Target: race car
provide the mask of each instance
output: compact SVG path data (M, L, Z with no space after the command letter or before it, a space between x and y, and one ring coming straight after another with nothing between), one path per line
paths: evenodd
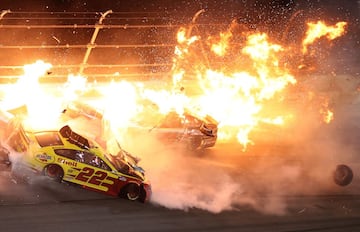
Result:
M159 113L159 111L150 104L144 104L147 108L142 114L140 113L136 119L131 121L127 126L127 136L135 137L140 135L147 134L153 135L160 141L166 145L179 145L191 150L203 149L215 146L217 140L218 122L210 116L208 115L204 117L198 116L188 110L187 110L182 114L172 111L164 115ZM109 124L104 117L102 112L87 104L80 102L72 102L63 110L63 115L72 118L84 117L91 121L92 126L102 127L102 129L98 130L103 132Z
M186 148L190 150L203 149L207 148L212 147L216 144L217 138L217 123L212 117L208 116L201 118L194 115L187 111L182 114L178 114L176 111L171 111L162 118L155 126L151 127L148 131L156 135L159 139L167 144L177 144L185 145Z
M147 202L151 196L151 186L148 180L146 179L144 170L138 164L139 160L124 150L119 146L111 148L113 153L107 151L94 141L89 140L74 131L67 125L58 130L31 132L26 132L20 127L12 133L9 137L8 143L11 148L23 154L21 162L25 168L35 173L44 175L56 181L73 183L81 186L86 189L124 198L134 201Z

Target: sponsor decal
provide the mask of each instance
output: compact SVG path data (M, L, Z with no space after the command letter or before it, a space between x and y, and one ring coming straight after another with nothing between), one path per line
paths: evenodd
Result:
M58 161L60 163L73 167L77 167L77 162L75 161L70 161L62 158L58 158L57 162Z
M37 160L38 160L42 162L47 162L51 160L53 158L45 153L41 154L38 154L35 156Z

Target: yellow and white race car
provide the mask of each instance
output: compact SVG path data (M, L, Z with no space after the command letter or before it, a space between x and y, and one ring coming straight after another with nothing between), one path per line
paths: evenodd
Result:
M15 127L18 129L12 132L8 140L8 145L13 149L23 154L21 163L34 172L47 176L57 181L64 181L76 184L84 187L84 188L114 196L145 202L149 200L151 196L151 186L148 180L146 179L144 170L138 166L138 159L129 154L118 146L116 153L112 154L107 151L94 141L91 141L73 131L67 124L58 131L25 132L22 127Z

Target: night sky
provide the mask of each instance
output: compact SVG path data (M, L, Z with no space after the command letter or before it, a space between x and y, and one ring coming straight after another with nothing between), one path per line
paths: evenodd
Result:
M273 1L261 0L236 0L206 1L202 0L194 1L177 1L161 0L153 1L149 0L145 1L131 1L97 0L89 1L67 0L31 0L27 1L11 0L2 0L0 5L2 9L9 9L13 11L39 11L50 12L54 11L67 12L103 12L110 9L114 11L123 12L155 12L161 14L165 13L170 15L175 19L186 17L190 17L196 12L201 9L205 9L209 16L213 21L224 20L230 20L237 18L243 22L262 24L266 25L280 23L289 19L294 12L301 10L309 18L321 18L325 17L334 21L341 19L350 20L359 19L360 12L358 0L347 0L343 1L339 0L277 0Z
M105 0L89 1L55 0L24 1L12 0L1 0L0 6L2 10L10 10L15 13L8 15L1 20L0 24L87 24L92 25L97 22L99 13L109 10L115 12L106 19L105 24L135 25L156 24L176 25L189 23L196 12L202 8L206 11L198 18L197 23L210 23L216 25L207 27L209 31L219 30L218 24L228 25L234 20L254 30L264 31L276 40L284 37L286 43L296 42L299 36L305 29L305 21L325 20L329 23L334 23L338 21L345 21L349 22L346 40L339 41L330 52L334 58L328 63L337 67L340 72L350 72L359 75L358 64L360 60L360 2L353 0L321 0L315 1L277 0L273 1L261 0L179 1L160 0L154 1L123 1ZM7 45L22 44L47 45L56 43L54 37L59 40L61 44L85 44L89 42L94 29L90 28L82 30L34 30L14 30L0 29L1 36L0 44ZM32 62L36 59L45 59L52 63L59 64L69 64L81 62L85 49L50 50L26 50L8 51L3 48L0 52L0 61L5 65L17 65ZM163 43L172 44L176 43L175 39L176 27L166 30L154 29L131 31L102 30L98 37L97 44L156 44ZM95 50L88 63L105 63L110 60L114 63L170 63L174 47L166 47L161 49L135 49L130 52L125 49L119 49L112 55L114 49L107 51L106 57ZM34 20L33 17L40 17L34 12L79 12L73 17L81 17L81 12L93 12L88 21L68 21L61 19L61 15L51 15L55 19L47 20ZM147 19L140 21L133 20L117 21L115 16L122 17L126 14L130 17L142 17ZM9 20L14 15L18 17L24 17L24 20ZM284 35L285 26L290 27L288 34ZM167 71L156 69L149 72ZM128 60L123 61L124 55ZM290 18L295 14L294 20Z

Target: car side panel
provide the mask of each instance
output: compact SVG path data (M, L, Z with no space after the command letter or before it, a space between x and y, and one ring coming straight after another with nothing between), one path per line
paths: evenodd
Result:
M97 190L98 191L105 192L111 195L118 195L118 179L117 175L105 170L88 165L80 164L78 168L72 168L71 172L71 182L76 183L88 188Z
M60 165L64 172L63 180L69 182L79 185L87 189L108 194L114 196L118 196L122 188L130 182L138 184L140 187L142 181L128 175L122 174L116 171L112 171L113 168L107 167L108 168L94 166L89 163L85 163L85 160L80 161L64 154L65 153L57 153L58 150L70 150L93 154L96 155L96 151L91 152L88 150L80 149L74 145L70 144L65 144L65 146L52 146L42 147L35 143L30 143L29 149L24 154L25 164L32 170L37 173L42 173L47 165L52 164ZM35 141L33 137L30 138Z

